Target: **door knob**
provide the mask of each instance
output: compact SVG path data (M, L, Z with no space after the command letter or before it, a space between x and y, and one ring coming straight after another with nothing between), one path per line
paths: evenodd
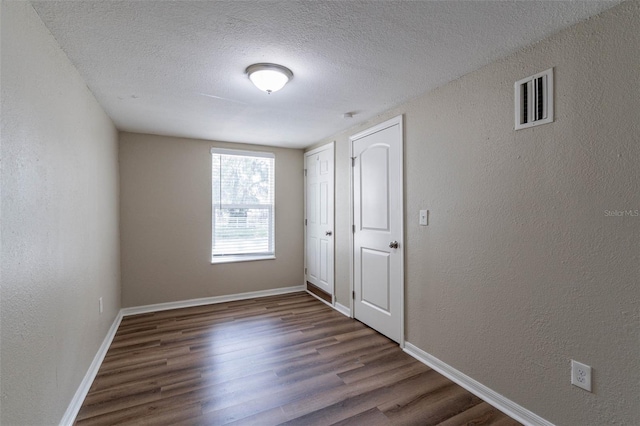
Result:
M397 249L399 245L397 241L393 241L389 243L389 248L396 249Z
M326 231L325 234L326 236L330 236L332 235L332 231Z

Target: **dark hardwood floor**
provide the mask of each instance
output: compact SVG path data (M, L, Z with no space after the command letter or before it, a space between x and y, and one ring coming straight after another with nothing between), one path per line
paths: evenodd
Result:
M332 296L328 293L321 289L315 286L311 283L307 281L306 286L307 291L311 292L312 293L319 298L331 304L332 302Z
M342 315L306 293L285 295L131 316L124 318L76 420L76 424L222 425L227 424L260 425L448 425L519 425L515 421L403 352L398 345L362 324Z

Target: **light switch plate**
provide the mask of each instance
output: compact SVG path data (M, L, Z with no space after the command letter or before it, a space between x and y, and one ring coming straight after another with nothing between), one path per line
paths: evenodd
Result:
M423 226L427 226L428 224L428 210L420 210L419 213L419 225Z

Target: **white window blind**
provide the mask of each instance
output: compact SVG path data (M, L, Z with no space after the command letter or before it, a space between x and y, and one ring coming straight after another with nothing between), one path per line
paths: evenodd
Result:
M273 153L230 150L212 148L212 261L228 256L238 257L273 256L275 252L274 243L275 158Z

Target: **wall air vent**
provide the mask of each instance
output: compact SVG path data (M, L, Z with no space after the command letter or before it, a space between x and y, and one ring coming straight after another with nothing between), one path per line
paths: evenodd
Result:
M516 82L514 87L515 91L515 130L519 130L525 128L550 123L554 121L553 101L553 67L547 70Z

